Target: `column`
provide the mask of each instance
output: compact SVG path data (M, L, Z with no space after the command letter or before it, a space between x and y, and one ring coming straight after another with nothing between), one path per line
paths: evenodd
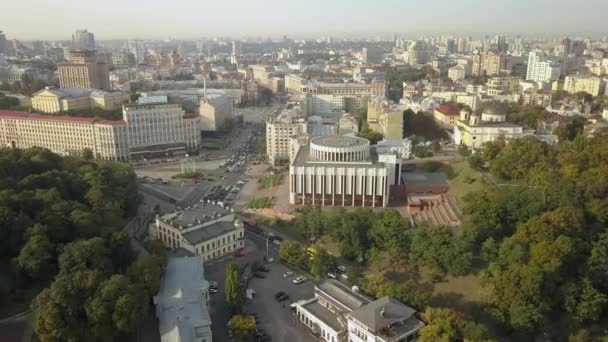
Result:
M355 205L356 184L356 175L352 175L354 176L351 176L351 184L352 204L351 202L353 208Z
M375 208L376 197L377 179L375 175L371 178L373 179L372 186L372 196L373 198L372 207Z

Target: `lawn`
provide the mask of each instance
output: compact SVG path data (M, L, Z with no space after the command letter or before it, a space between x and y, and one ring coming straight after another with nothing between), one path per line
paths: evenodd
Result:
M258 180L258 184L259 184L258 188L261 189L267 188L279 185L283 183L283 175L281 174L275 174L273 175L267 175L262 177Z
M458 297L463 302L486 303L489 296L489 291L483 288L481 284L480 275L470 274L469 275L456 277L450 276L446 276L445 280L441 282L435 283L434 294L436 298L442 298L446 299L451 296Z
M471 168L468 163L468 162L464 161L448 165L443 165L441 169L445 173L449 180L451 187L451 192L458 200L461 204L464 196L469 193L481 190L485 182L481 173Z

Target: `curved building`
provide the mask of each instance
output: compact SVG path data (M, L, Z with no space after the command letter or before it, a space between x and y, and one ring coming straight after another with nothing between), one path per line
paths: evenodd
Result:
M400 171L400 160L394 155L379 155L367 139L351 136L324 136L312 139L308 145L300 146L293 161L290 166L290 204L297 205L383 207L387 205L391 186L397 184Z

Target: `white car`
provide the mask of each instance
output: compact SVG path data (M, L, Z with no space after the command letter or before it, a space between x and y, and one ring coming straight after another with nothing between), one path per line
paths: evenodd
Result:
M291 281L295 284L298 284L302 283L307 280L306 278L302 276L298 276L297 278L293 279L293 281Z
M341 276L344 280L348 280L348 276L344 273L342 274L341 275Z
M281 241L277 240L273 240L273 243L276 245L280 246L281 245Z
M215 288L210 288L209 291L209 293L214 294L219 292L219 290Z
M291 277L293 274L292 272L288 271L284 273L283 276L285 278Z
M211 280L209 280L210 287L217 287L218 285L219 284L215 281Z
M336 274L331 272L330 271L327 275L329 278L336 279Z
M337 268L342 272L346 272L346 267L342 265L339 265Z

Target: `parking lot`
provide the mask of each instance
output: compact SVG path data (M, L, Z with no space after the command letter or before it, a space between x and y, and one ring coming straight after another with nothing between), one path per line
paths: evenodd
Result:
M312 297L314 284L310 279L298 285L292 282L297 273L286 266L278 262L278 251L276 245L269 244L269 257L275 261L266 265L270 272L260 272L265 278L252 278L247 287L256 291L253 300L245 299L244 312L255 314L259 329L263 329L265 333L275 341L309 342L315 340L305 328L299 326L293 318L292 312L289 306L292 302ZM233 262L241 269L245 270L253 263L261 263L266 252L266 246L265 239L258 235L248 232L243 257L228 256L205 264L206 279L218 282L218 293L212 294L211 301L212 333L216 341L230 341L227 326L230 315L230 309L226 301L224 292L225 270L229 263ZM285 292L291 298L279 303L275 298L275 294L280 291ZM284 278L283 273L290 271L295 274L288 278Z

